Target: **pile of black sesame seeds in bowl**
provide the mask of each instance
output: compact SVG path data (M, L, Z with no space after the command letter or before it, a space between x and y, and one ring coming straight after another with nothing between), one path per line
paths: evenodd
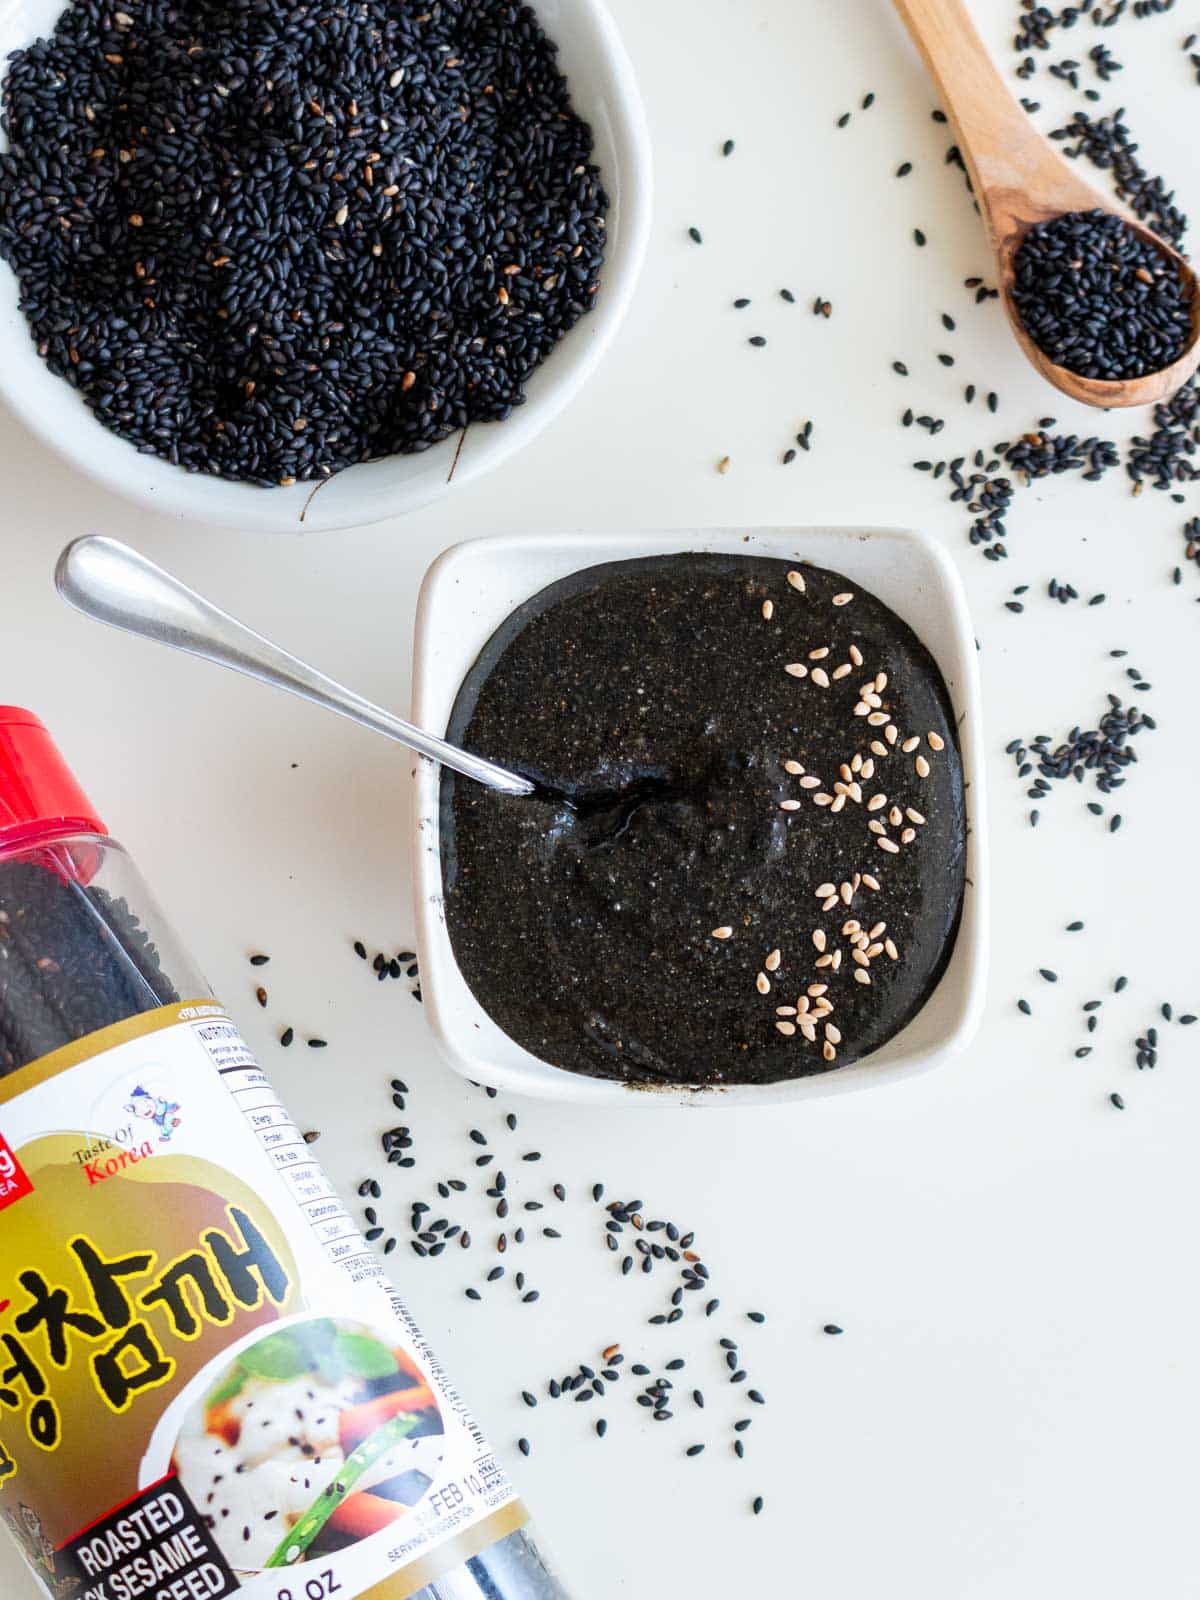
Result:
M553 47L530 8L503 0L434 0L427 6L368 0L330 6L149 0L125 10L88 0L65 10L52 35L14 54L3 80L0 169L0 255L14 271L36 348L51 370L74 386L104 425L140 450L192 470L265 487L321 479L358 462L423 451L469 424L502 420L523 401L525 380L595 302L604 252L607 199L592 159L592 130L574 111Z

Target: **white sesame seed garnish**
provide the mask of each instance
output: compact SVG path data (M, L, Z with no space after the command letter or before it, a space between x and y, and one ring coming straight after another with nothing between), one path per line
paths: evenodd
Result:
M776 1007L776 1015L780 1017L794 1017L796 1014L796 1006L783 1005Z
M832 597L832 604L837 607L843 606L851 602L854 598L853 592L842 592Z
M821 780L815 776L809 775L800 779L800 787L807 790L820 787Z
M873 691L869 691L863 695L863 699L868 706L874 710L879 710L882 706L882 700L880 696Z
M899 806L893 805L890 809L888 815L889 822L894 826L899 826L903 820L903 812Z
M945 741L940 735L933 731L927 732L927 740L930 747L936 752L942 751L945 747Z
M862 799L862 792L860 784L855 780L848 787L848 797L856 803L861 805Z
M814 804L821 806L827 806L831 805L834 797L827 793L821 792L813 796Z
M911 827L907 827L901 833L900 838L902 844L908 844L914 841L917 836L916 830Z
M817 888L814 892L817 898L823 898L829 895L837 893L835 886L831 883L824 883Z
M804 579L799 571L794 570L787 572L787 582L792 588L801 593L806 593L806 584Z
M836 892L828 897L822 902L821 909L824 912L833 909L838 903Z
M874 924L869 931L869 936L871 940L875 940L881 937L886 929L887 924L883 921L879 921Z
M912 736L903 741L900 747L902 752L906 754L911 753L918 748L920 742L918 737Z
M825 1036L832 1044L836 1045L842 1043L842 1035L839 1029L833 1023L826 1023L824 1027Z
M886 713L878 710L868 712L867 721L869 726L882 726L888 723L888 717Z
M779 809L788 812L798 811L801 807L801 802L793 797L780 802Z
M764 971L757 974L755 982L757 991L764 996L771 992L771 982Z
M859 947L855 947L851 953L853 962L859 967L865 967L869 966L869 959L864 950Z
M881 793L876 793L867 801L867 810L873 812L879 810L887 803L887 798L885 794Z
M899 846L893 841L886 837L880 836L877 840L877 845L882 849L889 853L899 853Z
M848 919L842 926L842 932L843 936L849 937L860 931L861 923L856 919Z
M824 931L820 928L813 930L811 937L813 945L818 952L825 952L827 941L827 937Z
M816 1038L816 1028L813 1023L809 1022L800 1024L800 1031L803 1037L809 1042L815 1042Z
M774 603L769 598L762 603L761 613L764 620L769 622L772 618L774 613Z
M869 973L862 967L857 967L853 974L855 981L868 986L872 983Z
M839 767L839 774L844 782L849 783L852 779L853 775L851 767L848 763L842 762Z
M810 1007L810 1002L809 997L805 994L801 994L797 1000L797 1015L802 1016L808 1012Z
M781 963L781 951L777 948L769 953L764 961L764 967L767 972L772 973L778 970Z
M863 759L860 752L855 752L849 765L852 773L860 773L863 765Z
M926 821L925 816L910 806L905 809L905 816L912 822L918 825L923 825Z
M780 1020L775 1023L777 1031L787 1037L794 1036L797 1030L794 1024L789 1021Z
M819 687L824 688L829 687L830 681L828 675L822 667L814 668L811 674L811 681Z
M815 959L814 964L815 968L819 970L832 967L833 961L833 954L826 953L821 955Z
M885 744L879 740L877 739L871 741L869 747L875 756L886 757L889 753Z
M875 764L873 759L869 757L862 762L859 774L863 781L867 781L874 776L875 768Z
M886 825L881 821L875 819L868 822L868 830L878 835L886 835Z
M852 670L850 663L843 663L833 670L831 675L834 680L839 680L849 675Z
M884 949L889 958L894 961L899 958L899 952L893 940L889 937L884 942Z
M868 715L871 709L864 700L859 700L853 709L853 714L858 717L863 717Z
M853 898L854 891L853 887L849 881L843 881L839 887L840 896L843 904L849 906Z
M818 661L823 660L829 656L831 652L830 647L826 646L814 648L808 652L808 659L811 661Z
M849 784L840 780L833 785L833 789L836 796L846 796L849 792Z
M789 759L784 761L783 765L785 770L788 774L798 776L803 775L805 770L802 764L797 761Z
M733 926L723 925L715 928L711 932L711 937L718 940L727 940L733 935Z
M865 886L874 892L878 892L880 889L879 881L871 874L864 873L862 876L862 881Z
M827 994L828 985L820 983L816 983L808 986L806 991L809 998L815 999Z
M831 813L837 813L844 809L846 802L846 794L840 793L834 799L830 807Z
M873 942L866 947L865 954L869 960L873 960L883 953L884 947L882 943L878 942Z
M898 737L898 731L894 725L889 722L885 728L884 733L884 737L887 744L894 746Z
M802 663L797 662L787 664L784 669L786 673L796 678L805 678L808 673L808 668Z
M927 759L922 755L918 755L914 763L917 776L923 779L929 775L931 768Z
M874 687L877 692L882 693L889 681L888 673L881 671L876 674L874 681Z
M853 892L857 892L860 887L861 887L862 877L861 873L856 872L853 876L851 880Z
M836 949L833 954L832 961L832 971L837 972L840 968L842 957L842 953L840 949Z
M864 659L860 649L854 644L849 645L849 654L855 666L862 667Z
M822 1044L822 1051L823 1057L826 1062L833 1062L836 1057L836 1051L832 1043L827 1040Z

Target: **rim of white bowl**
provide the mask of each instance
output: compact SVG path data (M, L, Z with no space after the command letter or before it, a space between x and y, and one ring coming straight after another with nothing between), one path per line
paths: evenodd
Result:
M323 482L265 489L183 469L145 453L101 425L75 389L47 368L34 349L27 321L18 307L15 274L0 260L0 333L21 356L0 363L0 396L17 418L51 450L88 478L131 503L187 521L255 533L321 533L368 525L418 510L497 468L537 437L573 400L606 354L629 309L648 247L653 205L652 149L649 126L631 58L603 0L567 0L591 34L589 58L603 63L604 91L585 115L594 130L603 119L612 149L612 170L601 165L601 179L610 193L609 235L597 304L564 337L527 382L533 396L500 424L482 424L464 437L458 432L420 456L394 456L356 465ZM564 9L561 0L531 0L550 37L556 40L554 22ZM420 463L422 469L396 485L390 482L395 462ZM578 105L570 63L563 64Z

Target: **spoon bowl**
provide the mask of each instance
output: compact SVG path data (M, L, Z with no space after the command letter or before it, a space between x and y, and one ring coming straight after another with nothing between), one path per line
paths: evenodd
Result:
M1171 397L1200 367L1200 301L1195 274L1186 259L1141 222L1127 207L1099 193L1036 131L1002 79L961 0L893 0L936 83L965 160L994 255L1001 299L1016 340L1029 362L1050 383L1073 400L1105 409L1153 404ZM1030 228L1068 213L1101 210L1116 216L1177 268L1190 304L1191 333L1188 347L1178 359L1162 369L1132 379L1102 380L1085 376L1053 362L1028 334L1013 297L1017 255Z

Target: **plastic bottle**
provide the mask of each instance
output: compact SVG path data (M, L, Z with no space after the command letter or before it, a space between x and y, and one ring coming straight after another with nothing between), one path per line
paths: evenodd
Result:
M528 1533L526 1513L474 1422L240 1036L165 922L123 848L109 836L40 722L28 712L0 706L0 1512L45 1591L61 1600L409 1600L566 1600Z

